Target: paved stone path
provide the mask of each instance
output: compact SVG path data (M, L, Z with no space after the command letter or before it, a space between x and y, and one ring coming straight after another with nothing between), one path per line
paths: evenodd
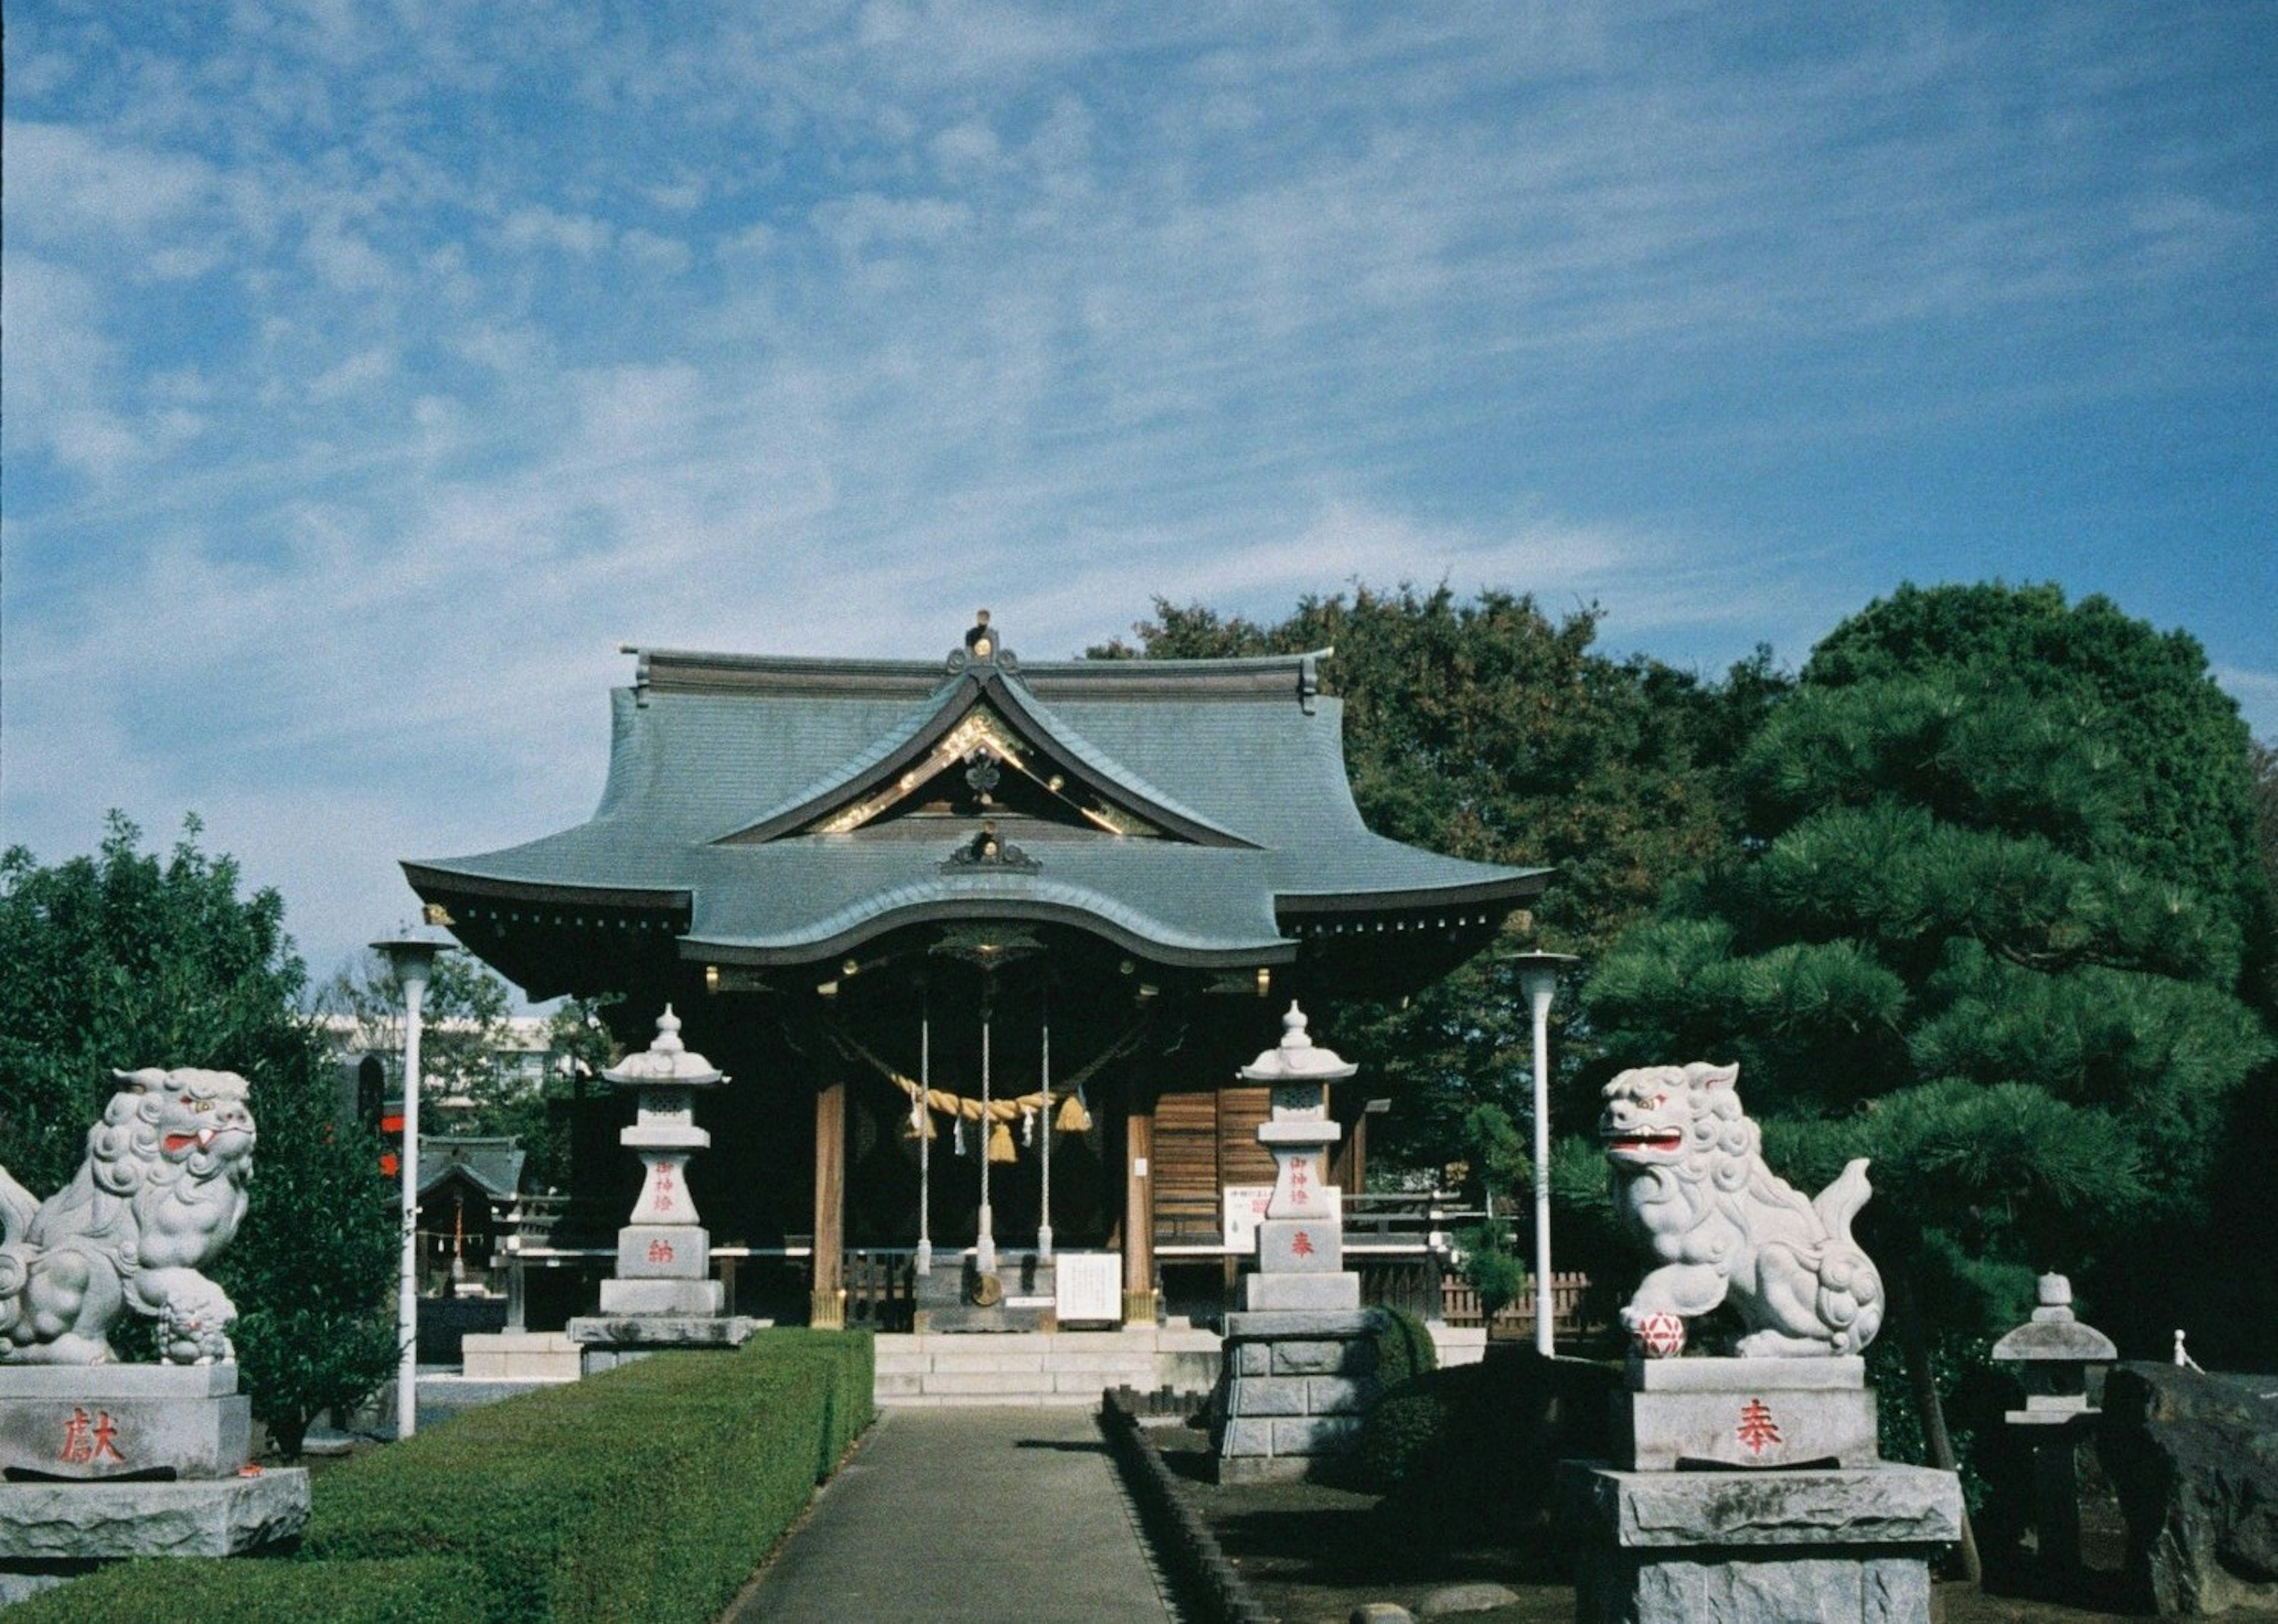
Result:
M822 1492L770 1567L730 1610L723 1624L843 1624L850 1620L906 1620L917 1624L1178 1624L1095 1419L1087 1410L959 1408L887 1410Z

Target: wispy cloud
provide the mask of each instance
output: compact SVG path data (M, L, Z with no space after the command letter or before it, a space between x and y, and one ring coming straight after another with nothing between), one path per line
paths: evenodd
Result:
M321 964L401 908L395 856L493 846L571 821L597 791L617 642L930 655L986 600L1031 659L1064 655L1127 628L1158 593L1266 616L1355 581L1532 589L1553 609L1601 603L1609 644L1714 666L1768 638L1792 660L1840 615L1910 574L2055 577L2202 636L2267 734L2273 473L2254 455L2272 409L2274 93L2216 12L2151 24L2125 5L1721 14L1683 4L1451 5L1422 18L1335 8L799 3L751 11L316 4L117 19L34 0L11 7L5 191L4 834L57 855L89 845L110 804L161 828L190 806L287 900ZM2190 476L2129 474L2170 442Z

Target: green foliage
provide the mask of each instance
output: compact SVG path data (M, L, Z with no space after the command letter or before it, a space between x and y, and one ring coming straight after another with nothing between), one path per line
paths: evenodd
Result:
M380 1560L315 1563L251 1559L165 1559L117 1564L10 1608L10 1624L147 1624L160 1618L180 1624L303 1624L321 1619L327 1624L485 1624L489 1604L479 1568L461 1559L419 1556Z
M872 1344L867 1334L794 1331L762 1334L733 1354L659 1355L589 1381L487 1407L327 1474L303 1547L310 1558L326 1561L432 1552L462 1556L480 1567L492 1598L491 1624L523 1620L713 1620L756 1567L871 1416Z
M513 988L502 977L468 954L448 951L436 957L423 1001L421 1049L423 1133L514 1137L526 1154L524 1179L531 1189L559 1187L568 1182L569 1150L567 1122L552 1102L568 1099L575 1089L570 1077L551 1070L535 1084L501 1061L510 1046ZM334 973L315 995L317 1012L355 1020L365 1046L391 1057L390 1086L400 1089L403 1019L403 992L386 957L371 951ZM552 1052L596 1072L616 1056L606 1027L599 1024L599 1012L609 1000L568 999L547 1021Z
M2092 733L2114 776L2104 791L2111 815L2092 848L2144 873L2196 892L2244 948L2248 995L2269 1003L2278 986L2268 980L2278 920L2255 799L2256 759L2236 703L2210 680L2204 648L2186 632L2159 632L2098 595L2068 605L2058 586L1985 584L1901 589L1843 623L1815 649L1802 673L1807 688L1838 689L1915 676L2015 683L2048 708L2057 725Z
M1380 1492L1391 1491L1408 1481L1446 1452L1461 1403L1456 1391L1477 1380L1464 1369L1435 1373L1431 1380L1414 1380L1387 1391L1365 1415L1351 1465L1359 1484Z
M1532 1113L1530 1020L1510 956L1533 942L1591 955L1601 950L1674 880L1700 869L1731 844L1741 804L1724 767L1789 687L1762 650L1716 684L1646 659L1614 660L1594 648L1600 614L1591 607L1553 621L1528 597L1492 591L1460 601L1444 585L1426 594L1405 586L1303 599L1288 619L1270 626L1158 599L1135 646L1120 642L1089 651L1096 657L1205 658L1336 649L1321 675L1344 704L1345 755L1357 803L1370 827L1389 837L1470 859L1559 870L1533 916L1517 918L1504 940L1400 1010L1339 1010L1334 1041L1409 1101L1371 1146L1386 1163L1455 1171L1492 1190L1513 1190L1525 1157L1510 1154Z
M1861 1219L1869 1248L1907 1271L1927 1310L1955 1334L1996 1332L2016 1321L2032 1268L2078 1268L2136 1231L2200 1211L2229 1102L2272 1051L2259 1021L2234 995L2257 923L2226 869L2251 817L2243 774L2186 761L2118 708L2138 703L2205 749L2245 761L2244 736L2190 639L2161 638L2093 599L2068 613L2053 591L1975 588L1902 592L1838 629L1808 663L1801 685L1753 737L1734 773L1748 822L1744 851L1678 891L1595 968L1582 999L1611 1066L1702 1057L1735 1061L1772 1163L1808 1192L1855 1155L1872 1156L1877 1196Z
M1525 1349L1494 1350L1485 1362L1433 1370L1388 1393L1364 1419L1354 1465L1365 1482L1387 1495L1378 1508L1379 1532L1399 1545L1421 1537L1440 1545L1481 1537L1500 1542L1556 1532L1549 1513L1561 1460L1605 1458L1617 1369L1571 1359L1545 1360Z
M140 831L114 813L99 853L47 867L17 847L0 862L0 1163L41 1195L73 1177L84 1154L85 1134L111 1092L111 1070L155 1065L230 1070L246 1077L260 1134L243 1225L212 1271L241 1311L235 1336L253 1410L291 1453L309 1420L329 1405L355 1403L386 1376L395 1360L386 1289L394 1274L394 1233L374 1145L353 1125L335 1124L335 1080L317 1040L296 1010L306 974L283 929L283 903L272 889L241 896L235 862L200 852L195 819L165 859L141 851ZM116 1338L122 1356L148 1353L130 1324Z
M1412 1313L1395 1308L1380 1308L1374 1312L1372 1339L1376 1350L1374 1377L1387 1390L1437 1368L1437 1352L1427 1325Z
M2014 1386L1990 1360L1991 1339L1947 1330L1934 1332L1929 1339L1930 1366L1939 1393L1966 1501L1973 1515L1984 1506L1989 1489L1982 1456L2003 1444L2001 1406L1972 1401L1982 1391ZM1917 1465L1932 1464L1918 1408L1907 1399L1908 1382L1903 1350L1895 1339L1884 1338L1870 1346L1866 1354L1869 1384L1877 1392L1878 1451L1885 1460ZM2010 1402L2013 1408L2022 1403L2022 1392Z
M1479 1296L1483 1315L1489 1320L1504 1307L1518 1300L1525 1289L1526 1269L1523 1261L1510 1249L1510 1239L1503 1225L1482 1224L1457 1230L1452 1238L1461 1259L1461 1275Z

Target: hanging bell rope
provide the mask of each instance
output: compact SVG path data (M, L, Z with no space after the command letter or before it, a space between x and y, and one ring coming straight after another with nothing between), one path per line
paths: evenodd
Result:
M1057 1087L1012 1098L994 1098L987 1102L943 1088L930 1088L901 1073L832 1020L824 1020L825 1031L844 1056L862 1061L911 1097L914 1111L921 1097L928 1112L939 1111L957 1120L957 1154L964 1154L962 1123L987 1121L1004 1134L1005 1155L998 1155L994 1132L987 1144L992 1161L1013 1160L1010 1125L1016 1117L1059 1106L1054 1127L1061 1132L1083 1132L1093 1125L1083 1095L1084 1084L1108 1064L1136 1048L1150 1021L1143 1014L1094 1059Z

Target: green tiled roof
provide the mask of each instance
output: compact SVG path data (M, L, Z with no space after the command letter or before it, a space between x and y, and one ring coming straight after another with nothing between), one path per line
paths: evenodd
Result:
M1339 700L1314 693L1315 656L1228 661L1091 661L1043 665L805 660L646 652L634 686L613 693L613 759L602 801L588 822L524 845L473 856L404 865L421 892L685 906L684 954L717 961L807 962L920 918L1021 918L1076 923L1152 957L1184 963L1242 964L1284 960L1295 952L1285 914L1510 905L1540 890L1547 873L1454 859L1380 838L1364 827L1344 774ZM841 834L809 833L831 809L873 794L975 706L985 706L1036 751L1159 830L1162 839L1023 820L1006 829L1036 868L944 866L975 826L960 821L883 820Z

